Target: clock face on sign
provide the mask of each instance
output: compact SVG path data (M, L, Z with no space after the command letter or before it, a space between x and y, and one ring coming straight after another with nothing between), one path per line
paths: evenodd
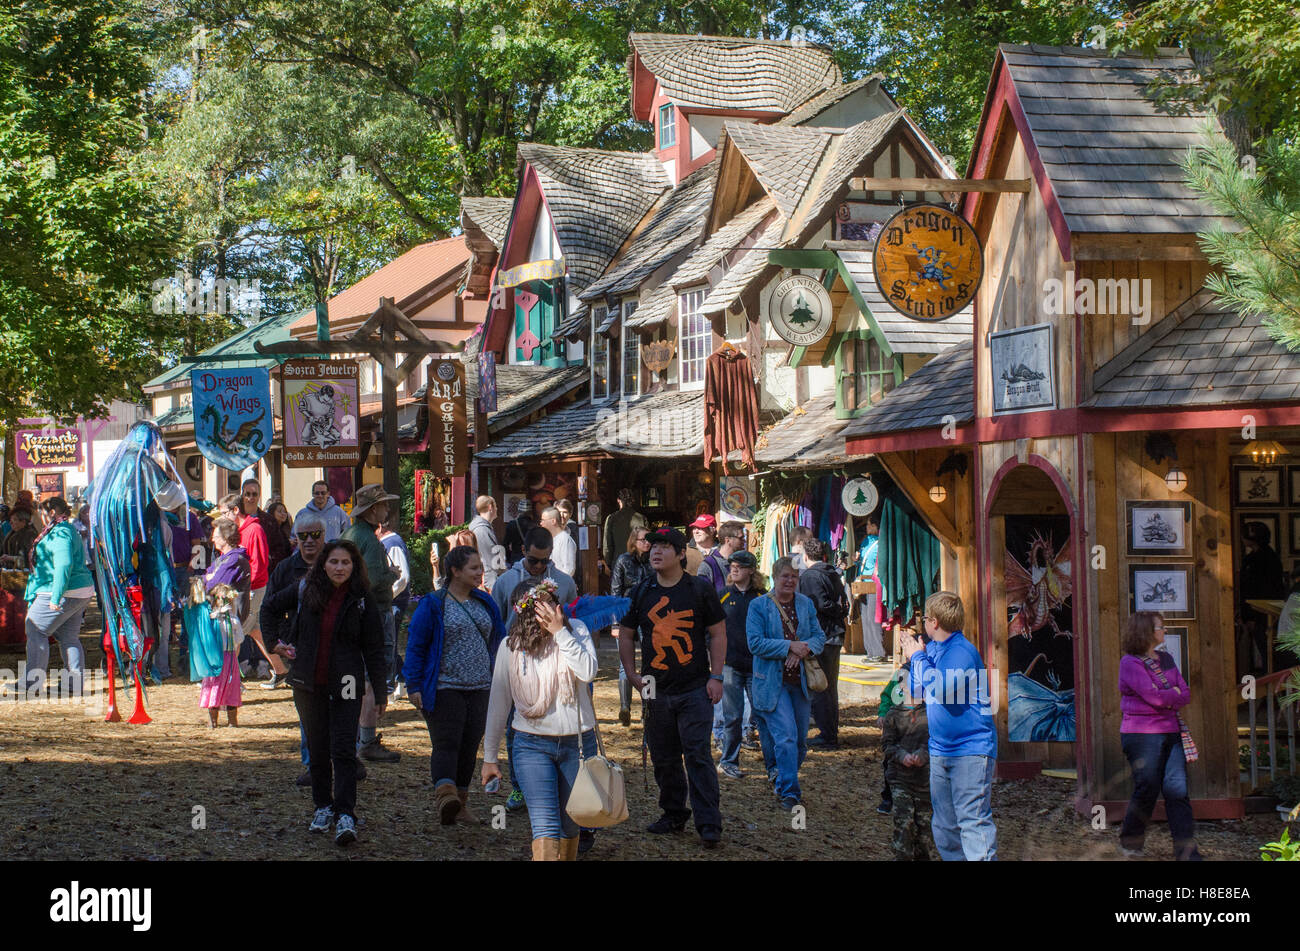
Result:
M904 209L884 224L877 239L873 256L876 280L883 295L896 310L916 320L942 320L951 317L969 304L979 287L983 272L982 248L972 226L957 213L937 205L919 204Z

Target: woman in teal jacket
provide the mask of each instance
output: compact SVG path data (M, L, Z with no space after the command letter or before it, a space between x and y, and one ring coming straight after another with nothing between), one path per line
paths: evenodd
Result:
M83 616L94 592L94 581L85 563L85 549L80 535L70 522L70 509L63 497L53 497L41 503L46 515L46 526L35 542L28 558L32 567L25 595L29 605L26 618L26 678L20 684L24 696L30 691L42 691L46 682L50 651L49 638L54 637L60 645L68 678L67 685L74 695L80 695L84 674L84 652L79 639Z
M789 557L783 557L774 563L772 591L750 603L746 626L747 642L753 657L752 705L756 715L761 715L772 740L777 766L775 791L783 809L792 810L801 800L798 772L806 754L806 739L811 703L803 662L806 657L820 653L826 637L818 622L815 606L811 599L797 592L798 573Z

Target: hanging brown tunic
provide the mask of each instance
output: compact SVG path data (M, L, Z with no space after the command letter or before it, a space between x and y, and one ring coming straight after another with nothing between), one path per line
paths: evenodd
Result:
M739 448L745 463L751 470L755 469L754 446L758 430L758 398L749 359L743 351L723 348L709 357L706 363L705 394L704 466L709 466L714 458L720 457L725 462L730 451Z

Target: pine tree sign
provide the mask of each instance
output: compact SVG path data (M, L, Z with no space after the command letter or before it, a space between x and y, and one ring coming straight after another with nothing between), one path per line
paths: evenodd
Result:
M774 331L784 340L797 346L808 346L823 338L830 330L833 319L832 305L829 294L820 281L810 275L796 274L776 284L767 299L766 312Z
M878 490L870 479L865 477L851 480L846 483L842 491L841 501L845 509L850 515L859 517L870 515L876 510L879 500Z

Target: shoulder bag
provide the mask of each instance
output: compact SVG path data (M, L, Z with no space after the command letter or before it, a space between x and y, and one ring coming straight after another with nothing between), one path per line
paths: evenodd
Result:
M816 693L826 692L829 686L827 677L818 660L816 655L810 654L802 660L808 691ZM777 610L779 620L782 613L780 606L769 592L769 596Z
M627 820L629 816L625 788L624 774L621 768L606 757L598 722L593 725L598 745L598 754L592 757L584 757L582 751L581 704L579 696L579 733L578 737L580 764L566 807L567 814L579 825L586 828L602 828L612 826ZM586 685L574 683L578 690L584 690Z

